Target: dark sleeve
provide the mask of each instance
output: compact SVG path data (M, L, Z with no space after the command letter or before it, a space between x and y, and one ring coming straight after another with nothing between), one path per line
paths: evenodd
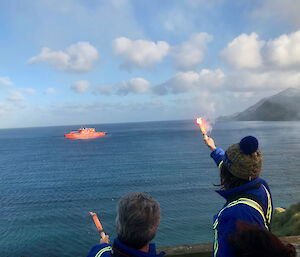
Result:
M224 150L220 148L216 148L216 149L212 151L210 155L213 159L218 167L219 167L220 164L223 160L223 158L225 154Z
M94 257L98 254L99 257L101 256L102 257L109 257L111 256L111 252L112 248L110 244L106 244L107 243L103 244L99 244L94 246L90 251L87 257Z

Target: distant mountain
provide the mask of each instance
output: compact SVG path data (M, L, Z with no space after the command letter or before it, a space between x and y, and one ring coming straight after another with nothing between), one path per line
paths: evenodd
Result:
M283 121L300 120L300 89L290 88L277 94L267 98L262 99L257 103L244 111L233 115L224 117L220 117L221 120L228 120L251 121Z

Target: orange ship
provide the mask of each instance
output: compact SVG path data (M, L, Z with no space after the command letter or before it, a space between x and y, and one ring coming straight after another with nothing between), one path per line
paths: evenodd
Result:
M87 139L99 137L104 137L106 133L107 132L97 132L96 133L95 128L82 128L77 131L72 131L68 134L65 134L65 137L69 139Z

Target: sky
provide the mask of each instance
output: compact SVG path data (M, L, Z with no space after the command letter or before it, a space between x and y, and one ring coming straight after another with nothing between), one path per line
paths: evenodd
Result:
M0 128L28 127L82 124L92 124L168 120L192 119L198 116L204 116L212 118L242 111L257 102L262 98L270 96L290 87L300 88L300 0L294 0L151 0L0 0Z

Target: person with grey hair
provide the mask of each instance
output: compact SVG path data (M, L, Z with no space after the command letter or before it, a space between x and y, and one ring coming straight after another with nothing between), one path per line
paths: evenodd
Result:
M155 237L160 221L160 210L159 203L150 196L143 193L130 193L132 194L125 195L119 202L117 209L116 225L117 237L114 241L113 245L110 245L108 235L104 239L100 239L100 243L92 248L88 256L89 257L108 257L112 256L117 257L126 257L130 256L139 257L161 257L166 253L162 252L158 254L156 252L155 244L150 242Z

